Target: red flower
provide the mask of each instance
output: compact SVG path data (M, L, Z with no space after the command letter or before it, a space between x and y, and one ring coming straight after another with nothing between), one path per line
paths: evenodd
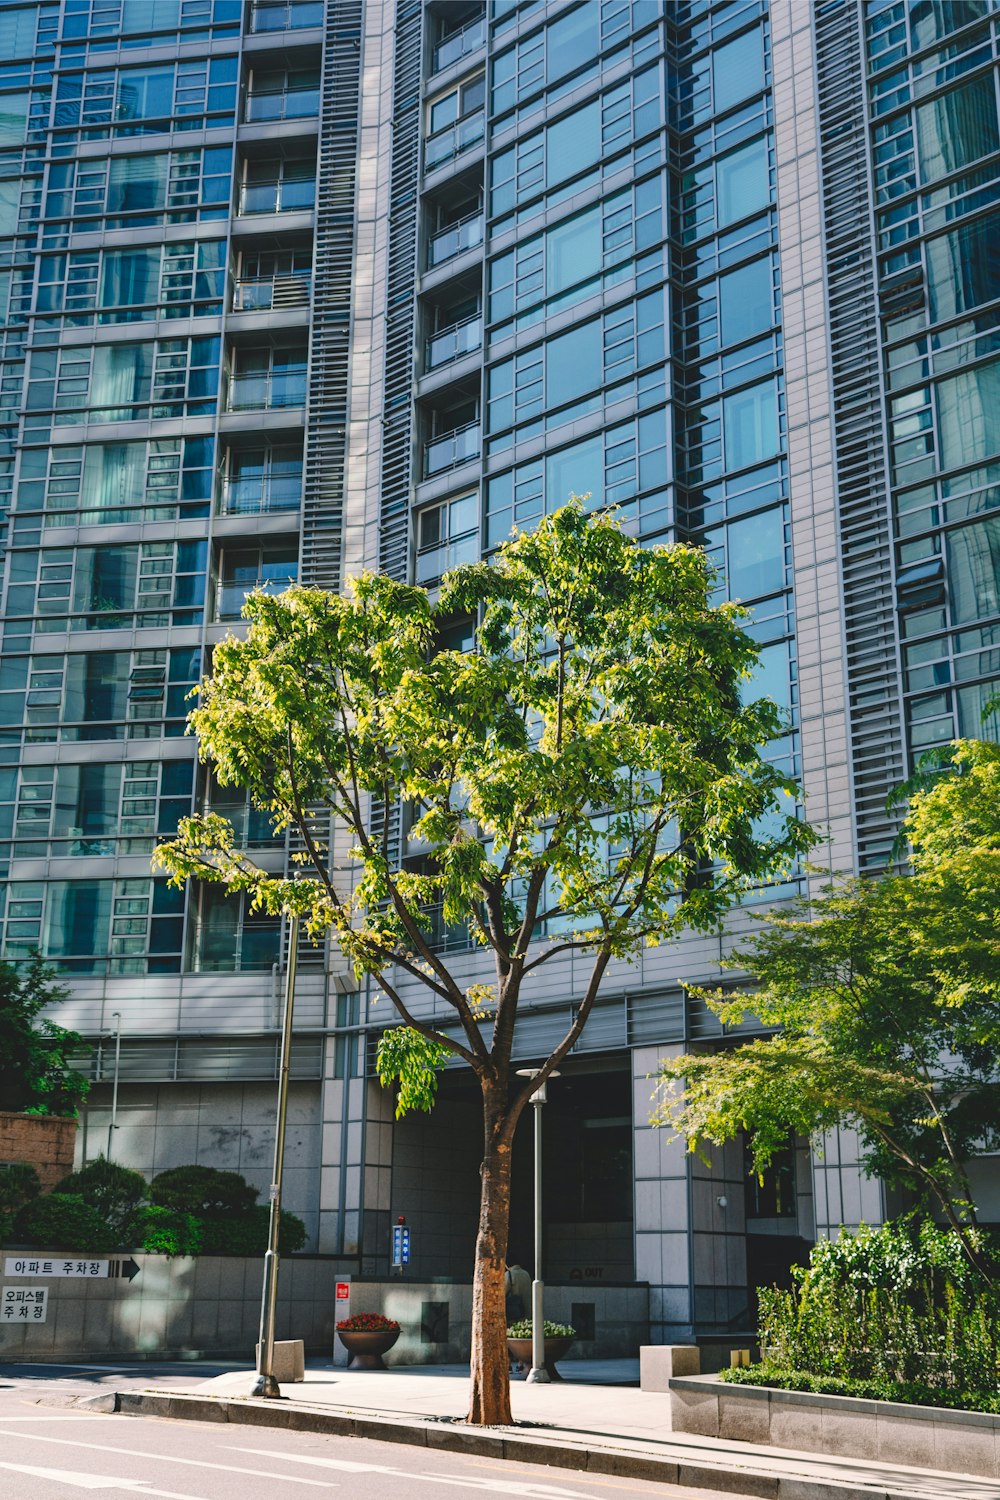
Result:
M336 1324L337 1331L366 1331L375 1332L398 1331L400 1326L397 1321L390 1319L379 1313L366 1313L355 1314Z

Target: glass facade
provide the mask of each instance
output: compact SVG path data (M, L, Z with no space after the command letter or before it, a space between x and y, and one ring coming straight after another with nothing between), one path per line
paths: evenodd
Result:
M278 956L278 930L239 907L171 889L148 871L153 844L197 805L225 805L199 772L184 733L189 693L250 586L279 586L298 575L310 265L310 224L297 226L298 240L276 240L273 215L314 212L322 4L243 4L241 0L65 0L0 7L0 290L6 326L0 356L0 504L5 548L0 710L0 861L4 955L17 960L37 945L61 971L113 985L116 976L269 968ZM244 808L241 819L272 859L284 856L268 825ZM279 314L285 332L277 347L267 326L244 331L238 315ZM268 130L295 121L291 149L268 147ZM289 66L285 36L297 30L309 39ZM230 225L246 216L261 229L236 241Z
M982 713L1000 685L1000 527L991 513L1000 499L1000 363L996 353L1000 315L1000 122L996 60L1000 19L988 2L914 7L868 0L865 15L879 285L883 304L883 348L902 664L908 744L912 755L959 735L997 735L997 715Z
M856 650L886 656L910 757L957 734L997 732L980 717L1000 684L1000 11L992 0L828 0L432 0L376 7L361 0L3 0L0 6L0 543L3 556L0 674L0 936L7 958L40 948L73 984L74 1023L96 1038L123 1011L150 1079L232 1064L234 1033L273 1070L280 925L206 887L177 893L149 870L150 849L194 808L223 811L270 869L283 870L296 847L236 792L210 781L184 732L189 696L251 589L341 580L344 567L377 566L435 589L447 569L484 556L575 494L614 508L643 545L676 539L705 545L718 568L718 596L740 601L762 656L753 684L782 707L786 727L770 753L792 776L836 782L848 822L860 805L849 757L807 758L808 602L821 592L847 677ZM793 356L803 248L820 217L832 244L847 209L834 191L821 68L790 104L787 36L805 14L846 43L861 15L856 211L875 260L871 339L858 340L858 367L872 359L878 433L858 460L818 443L816 476L795 469L795 440L818 393L853 411L822 339ZM672 952L617 974L588 1048L602 1057L717 1036L713 1021L676 987L688 960ZM894 533L884 544L892 627L860 645L844 582L857 560L846 547L817 563L856 468L874 475ZM339 1029L326 1076L343 1082L366 1072L365 1042L386 1023L332 953L303 948L316 1084L327 1033ZM738 1303L710 1300L659 1320L664 1337L732 1322ZM572 1001L574 979L525 1023L525 1058L538 1053ZM381 79L381 115L360 83L386 27L394 29L393 74ZM808 250L817 326L832 324L832 272ZM367 1210L359 1201L321 1204L341 1249ZM788 186L792 164L818 155L815 195L801 206ZM780 1198L757 1195L756 1219L788 1219L788 1163ZM617 1261L669 1292L665 1244L660 1262ZM468 949L468 934L439 920L441 949ZM860 715L866 691L847 681L843 718ZM381 810L402 842L406 818ZM812 534L796 522L826 506Z

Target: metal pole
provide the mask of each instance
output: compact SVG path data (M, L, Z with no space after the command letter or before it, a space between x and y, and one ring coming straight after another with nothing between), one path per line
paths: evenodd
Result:
M268 1247L265 1257L256 1382L250 1394L270 1398L281 1398L280 1388L273 1372L277 1281L279 1258L278 1252L283 1164L286 1127L289 1066L292 1035L293 1003L298 950L299 917L293 914L290 918L289 939L275 1137L274 1163L270 1193L270 1209Z
M544 1285L542 1275L542 1108L546 1100L545 1084L530 1098L534 1109L534 1278L532 1284L532 1364L525 1381L533 1383L550 1383L550 1377L545 1366L544 1349Z
M114 1012L113 1017L117 1022L115 1037L115 1047L111 1112L111 1118L108 1130L108 1141L106 1153L106 1159L111 1161L114 1134L118 1127L117 1122L118 1094L121 1041L121 1013Z

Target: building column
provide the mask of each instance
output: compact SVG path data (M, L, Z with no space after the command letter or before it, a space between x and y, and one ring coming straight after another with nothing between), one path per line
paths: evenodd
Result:
M650 1338L653 1343L684 1343L692 1339L694 1315L688 1154L682 1140L670 1141L668 1131L649 1126L656 1071L661 1060L682 1053L681 1046L637 1047L632 1051L635 1205L635 1279L650 1283Z

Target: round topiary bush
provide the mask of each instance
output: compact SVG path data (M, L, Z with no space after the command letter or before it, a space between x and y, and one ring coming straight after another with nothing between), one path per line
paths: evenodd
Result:
M238 1217L210 1216L202 1220L202 1253L235 1256L263 1255L268 1246L269 1210L266 1206L255 1206L250 1212ZM279 1226L279 1253L290 1254L303 1248L307 1238L305 1224L296 1216L282 1209Z
M92 1254L105 1254L115 1248L116 1236L94 1207L78 1195L53 1193L36 1199L23 1207L17 1215L14 1223L13 1236L16 1240L38 1248Z
M202 1225L197 1217L183 1211L156 1205L143 1205L136 1210L132 1220L133 1248L147 1252L169 1256L198 1255L202 1248Z
M133 1221L137 1207L148 1197L148 1183L140 1173L100 1157L65 1178L56 1189L57 1193L78 1196L95 1208L116 1235L119 1245L123 1247L130 1246L134 1236Z
M155 1205L201 1216L219 1214L245 1214L254 1208L259 1192L238 1173L192 1164L169 1169L154 1177L149 1188L149 1197Z

